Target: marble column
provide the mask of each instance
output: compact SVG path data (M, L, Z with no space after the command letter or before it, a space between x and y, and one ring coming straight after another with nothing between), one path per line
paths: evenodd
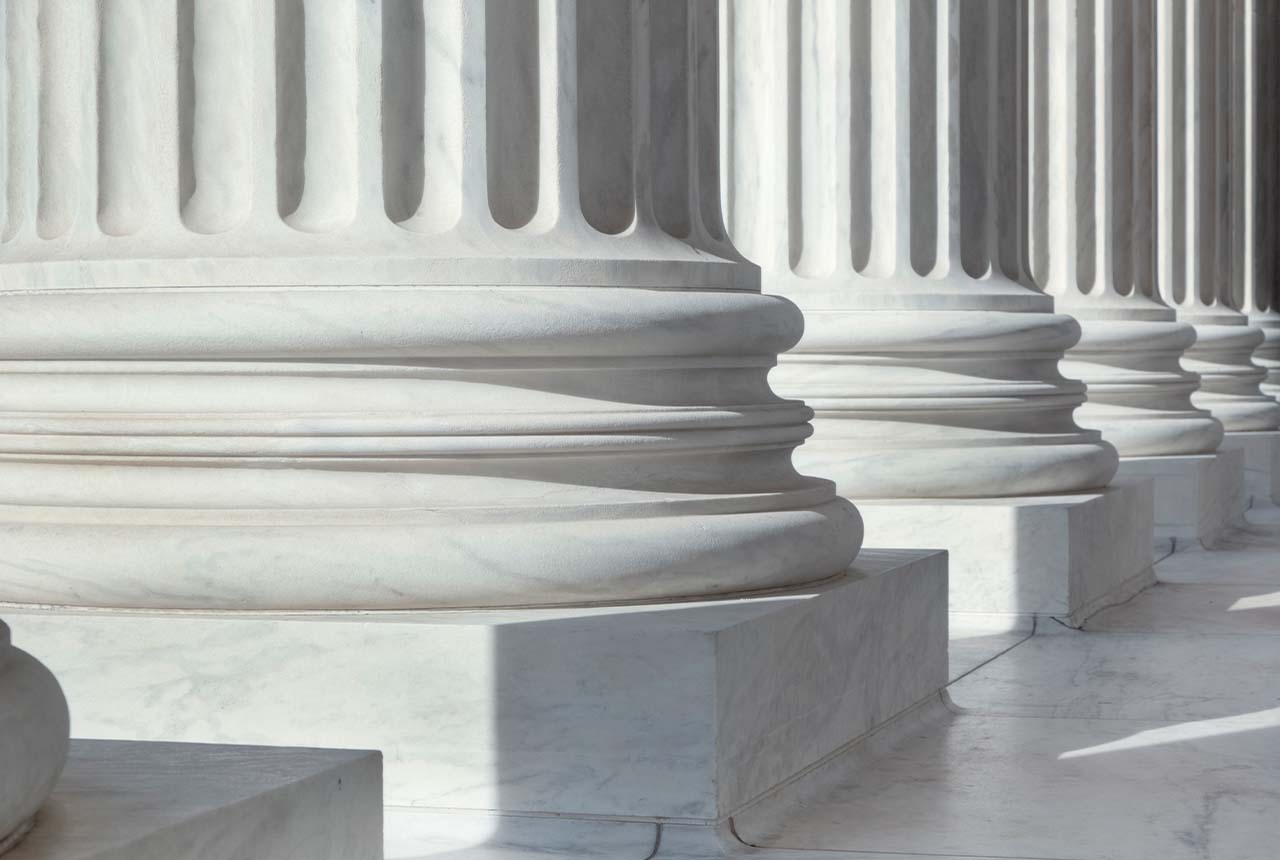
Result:
M1061 375L1058 362L1081 334L1072 317L1053 312L1053 299L1023 285L1017 188L1024 178L1017 94L1025 75L1025 4L1014 2L877 2L757 0L725 3L729 88L725 101L724 192L730 233L739 250L762 267L765 290L792 298L805 312L806 334L773 375L777 389L814 407L816 435L798 454L803 468L835 477L841 492L853 499L974 497L1064 493L1105 486L1116 470L1117 454L1096 430L1080 429L1071 413L1084 402L1084 386Z
M1258 389L1267 372L1250 358L1265 339L1262 330L1248 322L1239 288L1243 247L1240 243L1244 195L1230 173L1238 164L1239 128L1233 127L1241 115L1231 104L1243 68L1238 53L1240 45L1233 32L1241 23L1238 4L1207 0L1190 0L1186 3L1157 5L1157 137L1159 245L1168 251L1159 255L1157 279L1163 299L1177 310L1178 319L1194 325L1198 338L1183 360L1186 368L1201 374L1201 389L1191 397L1196 406L1210 410L1229 431L1271 431L1280 426L1280 404Z
M1075 625L1096 608L1151 581L1152 514L1150 484L1111 485L1119 455L1097 428L1083 429L1072 414L1085 402L1085 386L1059 369L1065 352L1080 340L1080 325L1032 283L1029 272L1027 95L1035 67L1030 58L1032 5L1020 0L726 0L723 190L730 236L745 256L761 265L763 289L789 297L805 312L805 334L772 375L779 392L803 399L815 409L815 437L798 452L800 468L835 477L839 491L860 506L870 545L948 548L950 565L950 609L1008 623L1009 616L1050 615Z
M13 646L8 627L0 621L0 855L17 845L36 823L37 813L50 795L67 759L69 744L69 719L66 701L54 676L39 662L26 652Z
M597 854L650 854L657 824L675 819L713 841L727 817L938 691L946 682L947 557L935 550L862 552L859 514L829 480L798 473L791 454L812 432L809 407L774 394L767 377L805 325L794 303L761 292L759 272L727 240L720 206L718 5L682 0L11 0L1 3L4 47L0 306L10 334L0 342L0 602L21 639L57 674L85 737L383 750L388 857L417 857L457 834L553 826L557 843ZM607 845L600 819L640 823ZM1053 330L1073 335L1070 321L1042 314ZM1013 300L1040 307L1045 298L1018 289Z
M1241 491L1227 507L1234 513L1251 505L1270 506L1280 489L1280 403L1260 388L1268 372L1251 357L1265 342L1264 328L1250 322L1249 311L1254 299L1246 293L1246 282L1254 279L1253 234L1256 156L1244 133L1255 121L1247 94L1256 71L1252 64L1253 40L1243 35L1255 29L1255 10L1235 1L1197 0L1183 4L1157 5L1157 136L1159 245L1169 251L1160 255L1158 281L1163 296L1197 332L1197 343L1187 352L1184 364L1202 376L1201 388L1192 401L1221 420L1227 430L1221 449L1241 458Z
M1280 43L1280 11L1274 3L1242 0L1240 10L1241 91L1236 103L1240 112L1241 144L1233 178L1243 190L1242 263L1240 288L1250 325L1262 329L1265 340L1252 357L1268 374L1259 386L1264 394L1274 398L1280 395L1280 239L1277 234L1280 229L1280 110L1275 103L1275 94L1280 91L1280 64L1275 49Z
M1087 401L1075 414L1080 425L1100 429L1124 458L1200 454L1215 451L1224 437L1222 424L1190 399L1199 386L1199 376L1182 368L1180 357L1197 339L1192 325L1175 320L1175 312L1161 299L1156 284L1154 85L1155 68L1155 4L1149 0L1113 3L1106 0L1054 0L1033 5L1030 58L1035 68L1030 136L1032 169L1029 259L1034 278L1055 300L1055 309L1073 316L1082 326L1081 342L1067 351L1062 373L1087 383Z
M758 275L727 243L720 213L716 148L716 11L713 4L499 0L352 3L347 0L8 0L0 11L5 55L0 166L0 307L9 331L0 348L1 599L25 603L179 609L370 609L582 603L732 593L812 581L843 572L861 543L858 515L828 481L797 474L790 454L811 432L808 407L772 393L766 374L802 331L802 316L785 300L760 294ZM1069 427L1060 445L1027 450L1061 484L1105 481L1107 451ZM1054 378L1031 385L1056 429L1079 390ZM1069 321L1045 314L1034 318L1056 344L1074 335ZM1032 336L1018 314L993 335L1002 347ZM1040 309L1041 298L1004 286L1011 304Z

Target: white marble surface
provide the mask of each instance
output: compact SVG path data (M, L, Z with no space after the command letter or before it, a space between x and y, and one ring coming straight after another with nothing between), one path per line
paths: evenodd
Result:
M818 796L788 807L780 817L765 812L736 819L737 832L751 844L775 848L914 854L985 855L1082 860L1129 860L1158 857L1162 860L1260 860L1273 854L1280 830L1274 811L1280 764L1274 752L1280 742L1280 711L1275 710L1227 724L1111 719L1047 719L974 715L947 715L917 736L869 761L848 760L842 778L830 772Z
M1254 431L1250 432L1227 432L1222 445L1223 450L1241 450L1244 458L1244 484L1246 496L1253 508L1276 507L1276 499L1280 497L1280 431Z
M465 860L522 860L539 857L571 857L575 860L649 860L658 839L659 824L647 821L627 821L560 817L506 816L481 812L467 814L395 806L386 808L385 860L425 860L444 857Z
M1279 555L1280 523L1256 516L1245 538L1230 530L1221 550L1181 552L1157 564L1157 573L1175 561L1193 584L1156 586L1090 620L1083 632L1050 624L952 684L946 694L951 703L918 709L734 818L735 832L769 858L775 852L817 860L834 852L852 857L984 857L1086 860L1258 860L1272 856L1280 835L1274 802L1280 790L1280 688L1268 682L1280 673L1280 581L1245 587L1228 585L1242 564L1270 571ZM993 618L961 615L975 633L999 634ZM1277 609L1232 605L1248 591Z
M1174 538L1180 546L1198 543L1210 544L1217 540L1227 525L1242 516L1247 505L1245 493L1244 452L1237 449L1225 449L1209 454L1195 455L1121 458L1118 476L1122 478L1151 478L1154 483L1153 493L1156 539Z
M1047 494L1088 490L1106 485L1116 469L1116 452L1097 430L1081 428L1071 414L1085 400L1085 386L1059 372L1059 359L1081 336L1075 319L1054 311L1052 298L1024 285L1027 273L1011 260L1015 236L996 236L1022 217L1013 200L999 193L1021 157L1013 101L1000 98L987 70L1000 69L1001 80L1025 86L1038 73L1016 39L1002 37L1003 12L988 4L808 3L760 0L720 4L724 10L723 194L730 237L747 258L761 266L764 290L794 300L806 314L800 345L783 355L772 378L780 393L805 400L816 410L814 439L796 452L802 470L835 478L841 493L854 500ZM923 91L905 86L906 80L929 82Z
M79 736L376 748L386 753L386 801L399 806L712 820L734 809L941 687L946 681L946 568L943 554L905 551L866 551L850 575L813 589L745 599L590 608L273 616L35 611L12 612L12 623L64 677Z
M986 499L859 502L869 540L878 545L945 548L949 554L951 612L967 612L1050 615L1077 624L1097 608L1125 598L1151 582L1154 538L1152 489L1149 480L1119 481L1099 492L1056 496Z
M381 766L376 752L75 740L61 782L30 836L6 860L382 860Z
M1081 341L1069 349L1059 368L1064 376L1087 383L1086 402L1073 416L1082 427L1099 429L1123 457L1197 454L1215 451L1223 435L1223 425L1205 410L1194 407L1190 398L1201 380L1181 366L1180 358L1197 336L1158 295L1154 270L1158 252L1169 251L1157 242L1155 207L1132 205L1152 190L1151 159L1135 161L1129 153L1154 150L1158 125L1141 109L1112 111L1115 99L1149 97L1149 70L1156 63L1150 21L1137 14L1108 18L1092 0L1056 0L1026 7L1027 26L1033 34L1026 49L1040 85L1030 87L1027 101L1029 145L1036 156L1027 159L1028 206L1026 215L1034 249L1029 266L1035 283L1055 298L1055 310L1072 315L1081 324Z
M717 827L662 823L573 819L467 817L451 816L448 829L431 820L433 813L387 810L390 816L410 816L423 819L420 827L428 834L414 839L411 825L397 825L406 838L387 845L387 860L436 860L442 856L459 860L524 860L541 857L552 858L572 857L578 860L761 860L818 860L827 855L801 850L757 848L741 841L727 822ZM1023 858L923 855L912 855L920 860L1019 860ZM858 852L856 860L902 860L902 855Z
M1245 316L1231 307L1225 295L1210 305L1192 302L1179 307L1179 319L1194 322L1197 336L1195 344L1186 352L1183 361L1185 368L1201 375L1201 388L1192 395L1192 404L1209 411L1223 423L1228 435L1237 432L1273 432L1280 424L1280 406L1272 396L1262 393L1259 386L1266 377L1266 371L1252 361L1252 353L1265 340L1262 330L1248 325ZM1227 289L1228 279L1215 280L1215 290Z
M1280 544L1271 546L1259 546L1242 541L1240 532L1230 529L1220 540L1216 548L1210 552L1204 550L1179 552L1161 561L1157 566L1157 576L1161 582L1175 584L1208 584L1228 586L1280 586ZM1205 573L1206 566L1212 568L1212 578L1208 579Z
M1074 630L1060 635L1036 636L949 686L953 702L966 710L1003 716L1177 721L1214 719L1280 708L1280 685L1265 680L1280 678L1280 649L1271 637L1254 635L1164 634L1103 635Z
M1035 616L985 616L966 613L951 613L949 620L949 678L953 682L1032 636L1036 630L1040 620Z
M1199 385L1198 377L1182 368L1179 357L1196 339L1192 326L1174 320L1175 313L1156 296L1147 295L1141 287L1120 296L1111 277L1115 267L1105 265L1093 271L1093 281L1087 284L1076 275L1075 248L1057 247L1055 251L1070 262L1056 267L1045 280L1045 289L1056 297L1056 309L1074 314L1082 328L1080 343L1068 350L1060 367L1064 376L1085 381L1087 401L1074 415L1080 426L1099 430L1118 449L1122 469L1128 458L1177 457L1214 452L1223 438L1223 425L1206 410L1194 406L1190 397ZM1101 179L1100 205L1109 205L1104 195L1124 192L1120 184ZM1064 205L1075 183L1063 182L1064 197L1047 201L1049 206ZM1085 139L1081 148L1097 152L1101 158L1110 149ZM1115 86L1109 71L1097 79L1101 85ZM1062 0L1056 7L1073 6L1073 0ZM1069 41L1064 32L1050 38ZM1144 289L1154 291L1154 285L1148 280ZM1086 220L1082 214L1072 211L1072 215Z
M1156 182L1156 222L1162 250L1156 280L1163 299L1178 310L1178 319L1195 325L1197 341L1183 356L1183 367L1201 376L1201 388L1192 395L1192 402L1216 416L1228 431L1265 431L1280 428L1280 406L1272 396L1259 389L1268 372L1252 360L1253 351L1264 343L1264 332L1239 310L1255 311L1258 282L1274 279L1262 249L1269 245L1254 238L1271 228L1258 220L1260 198L1254 188L1265 188L1271 183L1263 166L1274 156L1258 150L1271 136L1252 133L1272 122L1267 101L1257 96L1271 87L1259 77L1261 56L1253 34L1270 20L1248 1L1238 3L1209 3L1199 7L1177 4L1147 35L1158 56L1168 58L1148 83L1147 102L1156 106L1154 159L1162 177L1178 177ZM1205 49L1205 33L1240 33L1236 39L1222 38ZM1206 62L1215 73L1201 74ZM1229 127L1239 132L1223 135Z
M0 345L0 429L7 456L0 463L0 602L105 607L298 611L577 604L733 593L816 581L843 572L861 543L857 514L828 481L796 472L790 454L811 432L809 407L777 396L766 381L778 355L800 339L804 319L791 302L759 292L759 273L725 241L717 195L716 4L642 5L587 3L258 2L24 3L3 4L5 155L0 160L0 309L12 332Z
M1130 632L1253 634L1280 635L1280 585L1210 585L1161 583L1139 595L1123 607L1102 611L1088 620L1087 629L1103 632Z

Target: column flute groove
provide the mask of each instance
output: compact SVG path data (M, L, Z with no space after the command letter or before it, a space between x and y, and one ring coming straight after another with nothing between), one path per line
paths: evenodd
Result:
M1275 232L1280 222L1280 113L1274 105L1274 94L1280 90L1280 65L1272 48L1280 37L1280 10L1273 3L1240 0L1239 17L1241 60L1240 94L1236 103L1242 119L1242 135L1235 178L1241 190L1244 221L1241 238L1243 262L1239 287L1250 326L1263 330L1264 342L1255 352L1252 359L1267 372L1259 389L1273 399L1280 396L1280 245Z
M1263 330L1249 324L1238 290L1240 257L1232 252L1235 232L1241 229L1240 193L1232 194L1229 170L1241 168L1231 151L1233 77L1241 72L1232 48L1232 30L1238 22L1234 5L1206 0L1192 0L1185 4L1157 5L1159 71L1157 85L1160 126L1157 159L1167 165L1168 174L1162 184L1158 212L1169 226L1170 277L1160 282L1161 295L1177 312L1178 318L1195 326L1197 341L1187 352L1183 364L1201 377L1201 389L1192 395L1192 403L1218 417L1227 431L1273 430L1280 426L1280 404L1258 388L1267 372L1251 360L1252 353L1264 342Z

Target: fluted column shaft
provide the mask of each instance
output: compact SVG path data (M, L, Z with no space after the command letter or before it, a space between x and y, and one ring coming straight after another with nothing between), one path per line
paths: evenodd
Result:
M803 321L787 302L759 294L757 273L726 242L718 200L716 7L668 0L394 0L354 3L348 0L14 0L3 5L5 162L0 304L13 334L0 346L1 599L41 603L194 608L296 609L524 605L725 593L813 580L843 571L861 540L856 514L827 481L799 476L790 453L810 432L807 407L775 397L765 380L777 354L797 339Z
M36 823L37 813L51 794L67 758L69 745L69 718L66 701L55 678L44 666L28 654L12 645L8 627L0 620L0 855L16 846Z
M1100 429L1122 456L1153 456L1203 453L1217 449L1223 435L1222 424L1190 401L1200 379L1180 366L1180 357L1195 342L1195 330L1160 299L1156 286L1155 181L1155 3L1150 0L1113 3L1106 0L1054 0L1032 4L1030 59L1036 84L1030 88L1031 196L1029 258L1034 279L1055 299L1055 308L1074 317L1082 327L1081 342L1069 349L1061 370L1087 384L1087 401L1075 415L1080 425Z
M1250 358L1265 336L1239 309L1244 307L1240 284L1245 193L1231 171L1243 171L1240 150L1243 112L1232 107L1242 88L1244 65L1241 61L1243 16L1239 4L1207 0L1189 0L1185 3L1157 4L1158 209L1161 253L1158 281L1162 297L1177 310L1178 318L1195 325L1198 340L1185 356L1184 366L1201 375L1201 389L1191 397L1197 406L1210 410L1229 431L1268 430L1280 427L1280 405L1258 388L1267 373Z
M1280 8L1273 3L1254 0L1239 0L1238 10L1239 20L1240 90L1234 103L1239 114L1240 144L1234 162L1233 181L1242 192L1243 221L1241 233L1242 255L1238 288L1243 297L1243 307L1251 325L1262 330L1265 340L1252 357L1268 374L1260 385L1262 392L1273 398L1280 397L1280 240L1276 235L1280 227L1280 107L1276 106L1275 94L1280 91L1280 65L1275 50L1280 41Z
M1025 241L1020 189L1026 183L1018 89L1026 83L1026 4L1019 2L868 0L735 0L724 3L730 92L725 101L725 192L731 237L742 252L762 267L765 290L789 296L805 311L806 335L773 375L779 390L807 401L817 413L815 438L799 453L803 467L833 476L849 497L961 497L1066 492L1105 485L1116 469L1116 453L1095 430L1081 430L1072 411L1083 402L1083 386L1060 375L1057 362L1080 335L1071 317L1052 313L1052 299L1021 284Z

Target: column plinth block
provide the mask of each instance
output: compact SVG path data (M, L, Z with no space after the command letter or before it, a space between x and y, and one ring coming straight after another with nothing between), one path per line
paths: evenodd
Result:
M1222 446L1223 451L1239 451L1243 458L1244 482L1244 495L1249 507L1273 507L1280 498L1280 431L1243 431L1227 433Z
M1093 493L964 500L875 500L859 504L869 532L890 544L903 547L944 546L948 549L951 612L1007 616L1046 616L1077 627L1093 612L1122 600L1153 583L1153 500L1150 480L1124 480Z
M74 740L63 776L32 834L6 860L176 860L198 856L202 860L383 860L380 756L375 752L101 740Z
M941 552L865 551L848 574L808 588L733 600L673 602L632 607L280 615L26 610L12 612L14 628L41 645L40 655L60 673L84 736L281 743L385 750L385 803L412 820L414 806L434 813L475 811L689 820L712 826L773 787L940 689L947 681L947 560ZM143 693L165 707L135 708ZM89 642L98 656L91 667L81 658Z
M1120 478L1147 478L1154 482L1155 537L1158 542L1173 538L1177 549L1197 542L1209 548L1228 525L1242 516L1246 508L1244 453L1225 445L1213 454L1122 458L1119 471Z

